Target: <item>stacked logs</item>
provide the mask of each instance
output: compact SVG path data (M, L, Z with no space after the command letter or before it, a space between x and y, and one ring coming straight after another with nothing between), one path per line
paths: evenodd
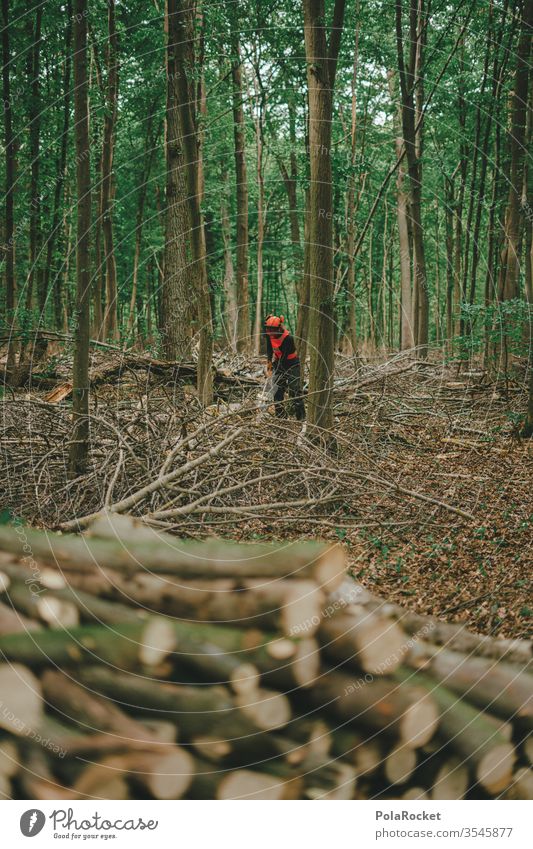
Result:
M452 625L420 617L376 598L346 576L344 554L340 546L311 542L241 544L217 540L205 542L185 541L140 524L129 517L110 514L98 516L85 535L56 535L17 526L0 528L0 792L4 797L71 800L92 798L301 799L401 798L406 799L533 798L532 775L533 680L531 643L478 637Z

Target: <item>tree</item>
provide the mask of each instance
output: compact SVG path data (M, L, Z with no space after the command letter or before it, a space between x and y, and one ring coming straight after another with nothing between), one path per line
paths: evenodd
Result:
M2 0L2 16L3 20L2 39L2 75L4 118L5 172L5 192L4 196L5 222L5 241L4 250L6 299L5 303L6 323L12 332L14 324L15 305L14 216L15 164L15 140L13 131L10 68L11 63L10 40L9 0ZM7 373L14 367L14 348L11 339L9 341L6 367Z
M336 0L329 39L326 31L325 0L304 0L304 33L307 67L309 111L310 186L309 193L309 252L310 308L309 335L310 362L308 414L311 435L318 436L320 431L331 431L333 420L331 400L333 382L335 326L333 276L331 140L332 136L333 96L337 63L341 40L345 6L344 0ZM326 434L326 442L331 438Z
M422 30L420 18L424 0L409 0L409 58L406 65L404 54L403 16L403 0L395 0L396 16L396 33L397 53L401 95L401 111L404 147L406 152L410 189L410 207L413 241L414 277L414 292L416 307L415 323L416 331L416 344L420 347L420 356L426 356L429 336L429 297L422 218L422 189L420 163L417 153L417 136L415 118L415 93L417 64L420 65L420 57Z
M119 338L117 311L117 279L113 232L112 210L114 189L113 182L113 170L116 124L118 104L118 39L115 16L115 0L106 0L108 11L108 42L106 54L107 75L106 102L103 137L101 172L102 186L101 205L102 229L104 244L106 292L106 307L104 317L104 337L114 340Z
M509 181L509 193L505 221L505 233L506 241L503 267L502 296L506 299L519 297L519 278L520 256L519 244L520 238L520 213L523 182L523 166L525 150L525 137L530 69L531 39L533 24L533 3L529 0L523 0L520 22L520 35L518 43L514 84L511 100L511 127L509 137L509 142L511 157Z
M191 331L189 239L191 225L187 200L187 174L184 165L182 117L180 103L179 76L186 64L192 68L191 56L183 56L183 51L190 50L191 41L188 37L184 44L180 42L182 27L180 20L181 5L179 0L168 0L165 25L167 34L166 78L167 82L166 125L166 192L165 237L161 311L161 328L163 352L167 358L173 360L191 356Z
M89 118L87 75L87 0L74 0L74 103L77 193L76 283L76 317L73 374L73 429L69 455L69 467L72 476L84 474L87 466L89 443L89 378L88 374L89 360L89 311L91 278L90 255L91 199Z
M204 406L212 403L212 320L207 278L205 238L204 224L200 207L200 186L198 162L198 124L193 112L195 102L192 97L188 78L191 68L186 66L185 55L185 46L193 31L194 3L189 0L179 0L174 7L174 0L169 0L169 18L173 15L172 31L176 38L175 68L184 154L184 166L186 173L187 202L189 209L192 262L190 266L193 273L194 284L192 290L192 297L197 309L199 332L199 345L197 369L197 383L198 395Z
M231 75L232 79L232 100L234 127L234 145L236 188L236 271L237 329L236 336L237 350L244 351L249 347L250 331L248 282L248 183L246 161L246 140L243 104L243 94L239 32L232 23L231 41L232 55Z

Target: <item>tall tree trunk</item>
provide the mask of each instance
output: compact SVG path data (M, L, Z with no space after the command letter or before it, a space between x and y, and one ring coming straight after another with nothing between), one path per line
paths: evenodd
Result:
M257 253L256 258L257 272L256 302L253 341L254 354L259 355L262 335L262 326L263 322L262 311L263 289L263 254L265 223L265 199L263 166L264 104L264 95L256 75L255 81L255 98L259 101L256 107L255 131L256 135L256 168L258 197L257 204ZM259 64L256 71L259 73Z
M305 193L304 216L304 252L303 273L297 320L296 340L299 346L299 357L301 362L302 378L304 377L306 365L309 328L310 284L310 213L309 205L310 203L310 192L308 187Z
M227 340L232 350L236 351L237 321L237 309L235 283L235 275L231 245L231 230L229 214L229 173L224 159L222 159L221 170L220 215L224 265L224 279L223 284L225 305L224 320Z
M192 320L189 259L190 219L187 198L187 176L184 161L178 73L185 60L191 68L191 58L188 54L185 58L179 55L192 46L189 38L185 44L180 44L181 31L179 18L180 0L168 0L165 23L167 38L166 72L167 78L166 128L166 198L165 241L161 298L160 323L163 353L170 360L191 358Z
M388 77L390 94L394 109L393 124L395 135L395 149L397 158L401 160L398 167L396 183L397 197L397 220L400 260L400 350L407 350L414 347L413 314L411 283L411 262L408 217L408 195L404 188L406 174L404 164L404 148L401 130L401 108L396 95L394 80L394 73L390 70Z
M358 339L356 305L355 266L355 170L357 142L357 78L359 57L360 11L359 0L357 0L356 9L356 25L354 55L351 82L351 114L350 137L350 169L348 180L346 207L346 234L347 272L348 320L349 338L353 355L357 355Z
M446 244L446 332L447 350L451 351L452 340L454 333L453 317L454 267L454 233L453 228L454 185L452 180L446 176L445 179L445 230L446 236L445 240Z
M306 54L309 107L310 174L309 233L310 323L309 339L310 357L308 416L311 436L318 437L322 429L326 430L325 441L332 441L333 414L331 400L333 382L335 326L333 287L331 129L333 106L333 92L343 24L345 4L344 0L336 0L333 13L333 21L329 43L327 38L324 0L304 0L304 34Z
M114 180L113 170L119 82L118 67L118 37L115 18L115 0L107 0L108 16L108 42L106 56L107 73L106 104L104 123L102 155L102 197L101 202L102 228L105 258L105 269L106 307L104 317L104 334L106 338L116 341L119 337L117 310L117 288L116 265L114 249L112 210L114 194L113 186Z
M519 274L520 260L519 251L520 229L520 211L523 175L524 148L529 84L529 59L531 52L531 32L533 25L533 1L523 0L520 31L517 53L514 87L511 98L511 128L509 138L509 144L511 156L509 192L505 222L506 252L505 273L503 295L505 299L519 297Z
M88 376L89 354L89 313L91 276L90 259L91 199L89 121L87 75L87 0L74 0L74 104L77 184L76 317L73 375L73 431L69 454L69 468L72 476L81 475L86 471L89 445L89 380Z
M415 130L415 105L414 101L415 73L417 66L417 54L420 38L420 15L419 0L409 0L410 13L409 18L410 56L406 67L404 54L403 17L403 0L395 0L396 12L396 39L401 93L403 140L406 152L410 185L410 208L412 227L414 262L414 285L416 289L417 315L417 332L416 341L421 357L427 356L429 332L429 299L421 209L421 199L422 189L420 165L417 155L417 134Z
M147 187L155 152L157 140L160 136L161 124L154 136L152 132L154 112L151 107L148 115L142 166L139 181L135 234L135 242L132 278L132 284L127 331L130 336L134 326L138 288L138 279L144 217L144 211Z
M40 314L40 321L44 321L44 312L46 301L46 293L43 289L42 262L40 257L41 237L41 202L39 185L40 159L40 137L41 115L40 90L40 65L42 5L37 7L35 19L35 29L31 31L32 47L28 54L28 69L30 96L29 123L29 147L31 167L30 184L29 245L29 271L28 275L26 304L27 308L31 308L35 291L37 290L37 301Z
M65 53L63 77L63 112L60 149L54 193L51 231L47 241L46 263L44 273L44 291L48 294L54 261L54 253L61 223L61 208L66 172L71 101L71 77L72 5L71 0L67 0L66 9L67 15L65 27ZM63 319L61 275L58 270L55 275L53 285L54 321L56 328L61 329Z
M236 270L237 320L237 350L244 351L248 349L250 338L249 311L248 276L248 190L246 160L246 146L240 47L238 30L232 29L232 95L234 130L234 143L236 186L236 237L237 241L236 254Z
M5 213L5 255L6 323L11 333L14 327L15 311L15 293L16 289L14 255L15 248L14 241L14 201L15 179L15 139L13 131L10 70L11 66L9 4L9 0L2 0L2 77L4 112L5 177L4 209ZM14 364L14 347L11 338L8 344L6 370L12 372Z
M194 32L194 2L190 0L168 0L169 28L169 42L172 42L171 33L176 36L174 57L185 169L186 173L187 202L189 210L193 278L195 283L193 297L196 306L199 329L199 346L197 366L197 382L198 396L202 404L209 405L213 397L213 381L212 366L213 336L211 306L208 287L204 224L200 207L198 169L198 121L193 113L194 101L190 95L190 86L188 80L189 67L186 60L186 52L190 55L194 53L192 46L186 51L186 47Z
M463 212L468 163L468 145L465 137L466 129L466 103L464 91L464 42L461 40L460 51L460 71L458 83L457 110L459 125L459 164L457 170L459 178L459 185L454 208L455 237L454 244L455 251L454 256L454 295L453 299L454 323L454 334L461 337L463 331L463 322L461 312L461 305L463 301L462 274L462 264L467 261L463 251Z

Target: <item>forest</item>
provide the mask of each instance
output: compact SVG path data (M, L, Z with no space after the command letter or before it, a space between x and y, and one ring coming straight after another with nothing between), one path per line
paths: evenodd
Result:
M7 798L252 798L533 799L531 577L533 546L533 137L532 0L228 0L219 4L198 0L2 0L2 108L0 248L0 687L13 688L15 707L33 733L23 735L0 713L0 794ZM187 703L200 713L226 712L207 727L178 715L179 747L163 714ZM69 755L64 764L34 740L37 728ZM112 743L120 728L129 728L129 746ZM304 715L302 689L316 713Z

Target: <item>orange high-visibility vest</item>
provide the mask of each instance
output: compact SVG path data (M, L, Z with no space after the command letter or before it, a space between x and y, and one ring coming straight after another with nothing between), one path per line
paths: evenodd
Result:
M283 342L289 335L289 331L285 329L282 335L276 338L271 335L270 340L272 346L274 357L279 360L282 357L281 346ZM293 360L297 358L297 354L296 351L292 353L287 355L287 360Z

